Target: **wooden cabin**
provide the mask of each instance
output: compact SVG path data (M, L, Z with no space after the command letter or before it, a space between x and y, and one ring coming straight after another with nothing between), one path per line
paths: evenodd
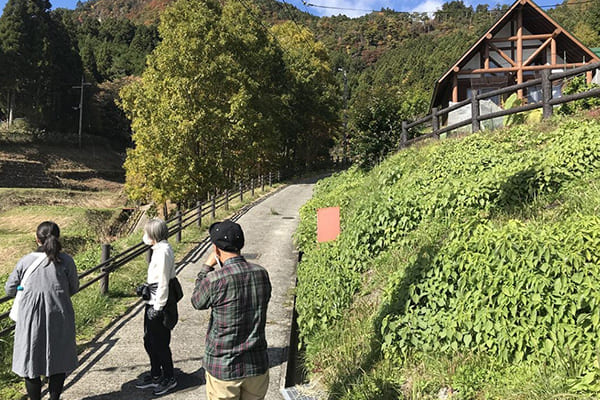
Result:
M517 0L508 10L458 61L436 82L432 99L431 107L445 108L451 103L461 101L471 97L471 89L476 89L480 94L500 88L521 83L540 77L540 70L550 69L556 72L586 64L600 61L598 56L560 26L531 0ZM525 88L518 92L519 97L533 101L540 100L540 88ZM553 89L555 97L560 95L560 88ZM494 102L499 105L503 99L493 98ZM593 79L590 71L587 76L588 83Z

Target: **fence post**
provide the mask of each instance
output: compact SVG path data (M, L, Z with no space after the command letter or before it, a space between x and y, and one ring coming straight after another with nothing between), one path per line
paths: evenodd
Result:
M272 174L273 173L269 172L269 186L272 187Z
M197 226L200 227L201 227L202 223L202 203L201 201L197 201Z
M402 124L401 143L400 147L402 148L405 147L407 141L408 133L407 125L408 125L407 121L402 121Z
M215 194L213 194L211 198L211 215L213 220L216 219L216 203Z
M229 189L226 189L225 192L225 210L229 210Z
M278 169L277 174L277 178L276 182L280 182L281 180L281 173Z
M433 137L437 139L439 139L439 132L438 134L439 126L439 122L437 114L438 108L436 107L432 107L431 111L432 129Z
M240 202L244 201L243 200L243 184L241 180L240 179L238 186L239 184L239 192Z
M254 178L251 178L251 196L254 197L255 191Z
M551 72L548 68L541 71L542 87L543 116L543 120L549 118L553 115L553 108L550 102L552 99L552 83L550 79Z
M182 228L182 213L180 208L178 207L177 212L176 210L177 222L176 241L176 243L180 243L182 234L181 232Z
M480 122L478 118L480 114L479 104L479 100L477 99L478 91L475 89L471 89L471 105L472 121L471 119L472 125L472 133L478 132L480 129Z
M261 180L262 192L266 191L265 190L265 179L264 175L261 175Z
M100 293L105 296L108 292L109 286L109 270L108 266L104 266L101 271L106 274L100 281ZM102 244L101 249L101 263L106 262L110 257L110 244Z

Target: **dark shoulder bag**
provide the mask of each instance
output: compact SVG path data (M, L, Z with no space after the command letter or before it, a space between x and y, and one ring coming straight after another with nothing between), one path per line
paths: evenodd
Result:
M164 308L163 325L171 330L175 327L178 321L178 316L177 303L182 299L183 295L183 291L181 285L176 277L169 281L169 293L167 302Z

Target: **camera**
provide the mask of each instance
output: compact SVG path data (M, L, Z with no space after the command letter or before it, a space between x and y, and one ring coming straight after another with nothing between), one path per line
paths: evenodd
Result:
M148 284L144 284L137 287L136 288L136 295L140 297L144 300L150 300L151 295L151 291L149 286Z

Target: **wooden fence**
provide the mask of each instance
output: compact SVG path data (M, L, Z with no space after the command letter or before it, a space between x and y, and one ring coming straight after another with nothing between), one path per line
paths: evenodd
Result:
M216 216L216 210L222 208L229 211L229 202L238 197L241 203L248 192L252 197L259 188L264 192L265 186L272 187L274 183L281 181L281 172L270 173L253 178L246 182L240 182L235 188L226 190L219 196L212 195L204 202L198 201L196 206L185 211L177 209L174 216L166 221L169 231L169 237L174 236L177 243L181 242L181 234L184 229L194 224L201 226L203 219L208 218L214 220ZM108 293L110 273L145 253L148 261L151 254L151 247L141 242L115 255L110 255L111 244L102 244L101 249L101 259L99 264L79 274L80 286L80 291L84 290L99 281L100 292L104 295ZM12 321L8 324L10 309L0 315L0 326L4 326L0 331L1 338L14 330L15 325ZM12 301L12 297L5 296L0 299L0 304ZM97 275L90 278L93 273Z
M476 90L471 90L471 98L454 104L444 109L432 108L430 114L413 122L403 121L400 147L406 147L427 138L434 138L439 139L440 135L471 124L472 133L479 131L481 122L487 120L541 108L543 109L543 118L546 119L552 116L554 106L590 97L600 96L600 88L594 88L584 92L553 98L552 93L553 82L600 68L600 63L593 63L563 72L552 74L550 70L541 70L541 78L530 80L524 83L515 85L485 93L478 94ZM538 85L541 85L542 93L542 100L537 102L482 115L480 113L480 101ZM463 107L471 104L471 118L444 127L440 126L439 118ZM408 139L409 130L427 123L431 123L432 132Z

